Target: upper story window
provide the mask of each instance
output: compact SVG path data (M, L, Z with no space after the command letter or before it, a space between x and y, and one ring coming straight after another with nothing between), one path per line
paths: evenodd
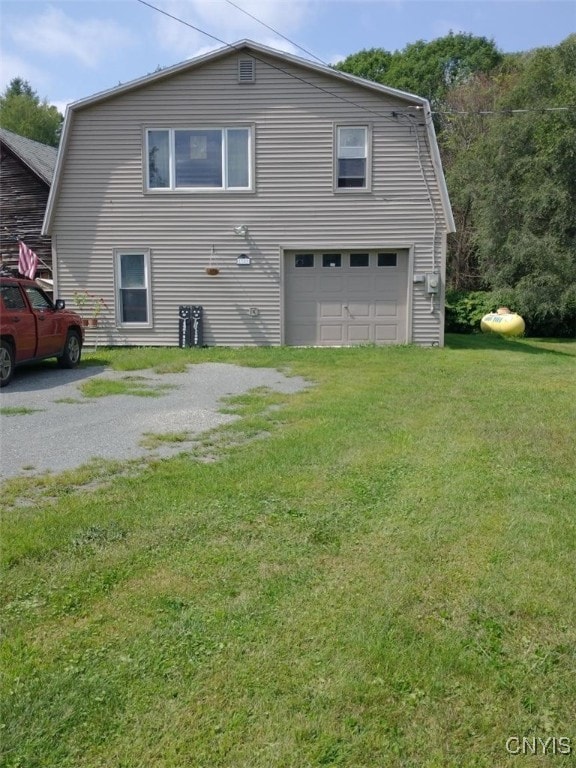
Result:
M198 129L156 129L147 131L147 157L148 161L147 188L155 190L250 190L252 186L251 158L252 154L252 132L250 128L200 128Z
M369 131L368 126L337 126L336 133L336 188L341 189L348 189L352 188L366 190L369 186Z

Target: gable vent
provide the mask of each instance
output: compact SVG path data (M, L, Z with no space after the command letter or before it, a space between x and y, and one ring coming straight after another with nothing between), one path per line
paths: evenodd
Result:
M254 59L248 58L240 58L238 61L238 79L239 83L251 83L255 82L255 63Z

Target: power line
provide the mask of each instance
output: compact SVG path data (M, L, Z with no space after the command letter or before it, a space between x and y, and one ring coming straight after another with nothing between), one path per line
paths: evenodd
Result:
M145 0L136 0L140 3L178 22L183 24L208 37L218 42L231 48L235 49L234 45L230 44L223 40L180 18L175 16L164 10L153 5Z
M227 3L254 20L263 26L276 34L299 49L311 56L319 62L326 66L328 66L324 61L313 53L292 40L277 30L267 24L263 21L239 6L231 0L225 0Z
M401 108L396 107L390 110L390 116L355 102L318 84L312 82L269 61L263 59L252 53L252 58L271 68L305 84L342 101L360 110L389 121L396 122L397 117L406 117L402 113L402 109L422 109L417 104L411 107ZM241 49L236 45L229 43L214 35L144 0L136 0L140 3L178 22L183 24L208 37L220 43L231 50L237 51Z
M511 109L491 110L465 111L455 110L437 111L432 109L432 114L439 115L505 115L525 113L559 112L564 111L576 111L576 106L571 106L569 107L555 107L551 108L547 107L535 108Z
M254 59L323 92L328 94L361 110L382 118L390 120L405 116L401 114L401 108L391 109L391 117L354 102L341 95L324 88L269 62L266 62L253 54ZM508 115L512 114L569 111L576 110L576 106L569 107L537 108L470 111L446 110L432 110L429 114L438 115ZM238 46L230 43L144 0L136 1L212 39L233 50L239 50ZM241 8L230 0L225 1L256 21L315 58L324 66L329 66L314 54L308 51L259 19ZM421 109L417 105L411 109Z

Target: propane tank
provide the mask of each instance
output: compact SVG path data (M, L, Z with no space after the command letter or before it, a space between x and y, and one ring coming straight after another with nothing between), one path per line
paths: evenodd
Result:
M525 328L525 324L523 318L506 307L500 307L496 313L490 313L484 316L481 321L481 331L496 333L506 336L518 336L523 335Z

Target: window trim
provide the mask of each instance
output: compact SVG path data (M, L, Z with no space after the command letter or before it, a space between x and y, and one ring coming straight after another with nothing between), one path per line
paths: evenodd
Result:
M116 327L121 328L138 329L153 328L152 303L151 257L150 249L142 248L123 248L114 250L114 287L116 322ZM125 322L122 320L121 283L121 262L122 256L137 255L144 257L144 272L146 284L146 300L147 322Z
M255 189L255 154L254 150L255 136L255 129L254 124L234 124L227 125L207 125L174 127L158 126L149 126L144 129L144 135L143 139L144 151L143 163L144 167L144 192L150 194L199 193L220 194L227 193L240 194L253 193ZM176 177L175 160L176 142L175 137L177 131L220 131L222 139L222 173L223 185L219 187L211 186L200 186L194 187L176 186ZM248 186L244 187L227 186L226 182L227 172L227 156L228 134L229 130L245 130L248 134ZM169 166L169 185L165 187L152 187L150 183L149 138L150 132L168 132Z
M355 194L370 193L372 190L372 123L344 122L339 122L334 124L333 137L333 191L339 194ZM366 162L365 185L361 187L342 187L338 186L339 137L340 128L360 128L366 130Z

